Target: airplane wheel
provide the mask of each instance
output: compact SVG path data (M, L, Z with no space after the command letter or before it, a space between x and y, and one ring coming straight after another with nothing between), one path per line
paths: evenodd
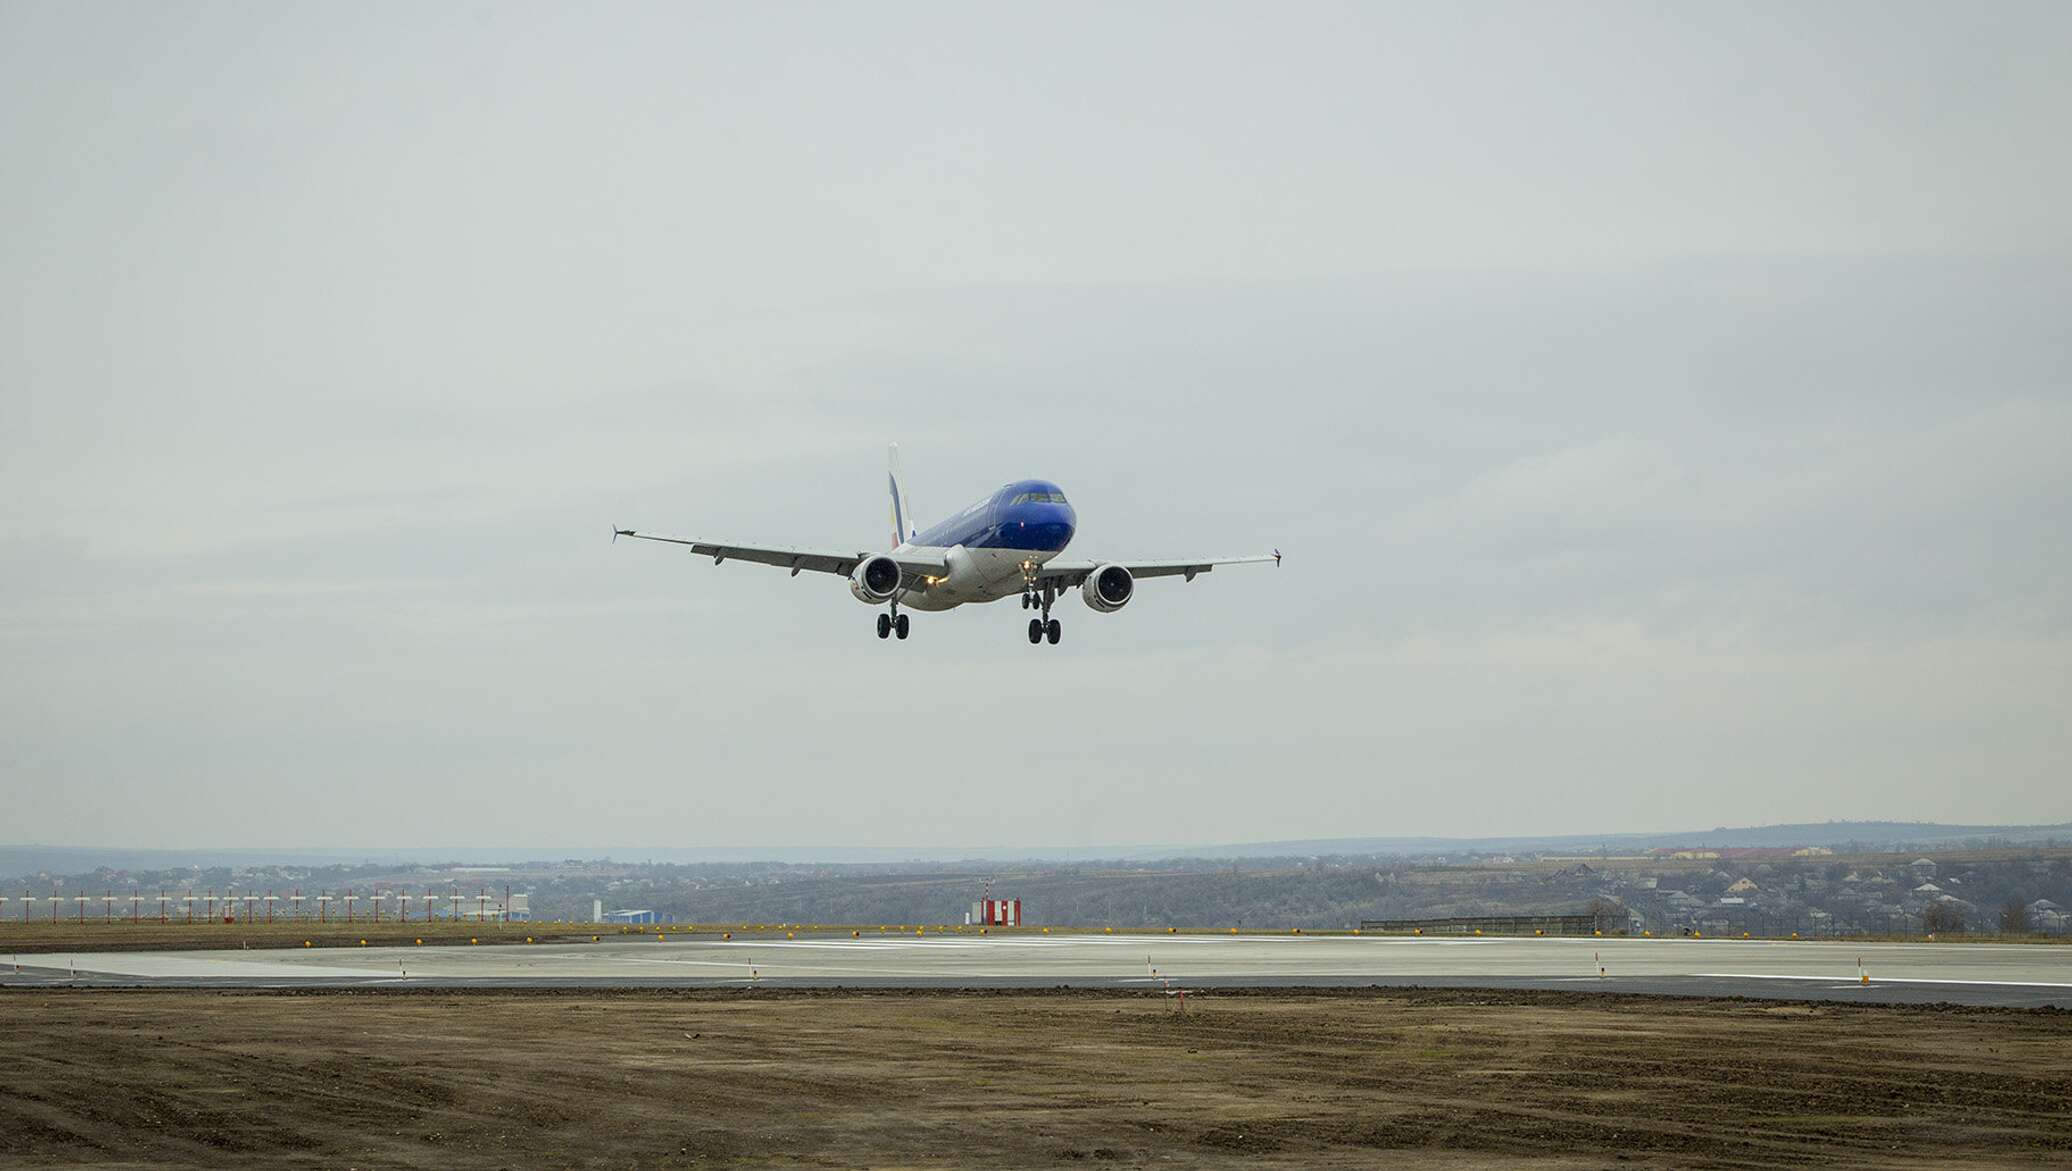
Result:
M1040 619L1031 619L1028 628L1029 641L1033 644L1040 643L1044 635L1044 622Z
M1045 632L1048 642L1053 645L1057 644L1061 637L1061 623L1055 619L1050 619L1047 624Z
M886 639L892 627L892 621L889 615L880 613L877 617L877 636L881 639Z
M903 640L908 637L909 629L909 619L907 615L901 613L894 622L894 628L897 638Z

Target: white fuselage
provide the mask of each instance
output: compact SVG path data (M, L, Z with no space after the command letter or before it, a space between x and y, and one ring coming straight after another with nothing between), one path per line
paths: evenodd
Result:
M897 595L898 605L921 611L940 611L971 603L984 603L1022 594L1029 573L1059 555L1057 550L970 549L960 546L946 548L903 544L895 553L915 552L941 555L950 568L948 576L929 580L918 588L902 588Z

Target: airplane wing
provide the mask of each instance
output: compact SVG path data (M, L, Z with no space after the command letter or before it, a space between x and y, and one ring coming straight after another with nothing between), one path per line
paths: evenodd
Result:
M742 560L790 569L794 576L805 570L848 576L864 558L879 555L870 551L846 552L738 544L676 537L629 530L614 529L614 538L625 537L682 545L695 554L713 557L716 564L729 560ZM883 554L896 562L907 576L941 576L947 573L947 566L941 554L907 551Z
M1210 572L1215 566L1272 562L1278 566L1282 555L1276 550L1271 553L1218 558L1130 561L1053 560L1038 570L1037 579L1040 584L1049 584L1060 590L1077 586L1090 574L1104 565L1115 564L1123 566L1135 578L1183 575L1190 582L1197 574Z

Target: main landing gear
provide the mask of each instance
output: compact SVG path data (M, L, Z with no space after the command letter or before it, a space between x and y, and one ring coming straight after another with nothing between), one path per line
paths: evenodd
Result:
M877 615L877 636L882 640L895 633L897 638L903 640L907 638L909 633L909 617L904 614L895 613Z
M1028 630L1029 641L1033 646L1046 640L1053 645L1057 644L1061 637L1061 622L1048 616L1055 597L1054 587L1044 585L1040 598L1036 593L1032 582L1025 590L1023 597L1023 609L1040 608L1043 617L1030 619Z

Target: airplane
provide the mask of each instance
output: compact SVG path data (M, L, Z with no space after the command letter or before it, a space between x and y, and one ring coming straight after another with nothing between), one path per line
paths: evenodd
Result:
M1041 610L1026 627L1029 643L1059 643L1062 624L1049 613L1061 592L1077 586L1086 605L1100 613L1114 613L1133 600L1136 579L1178 575L1190 581L1220 565L1281 563L1281 552L1219 558L1102 561L1058 559L1074 535L1078 517L1057 484L1037 479L1012 481L924 532L916 529L903 487L898 445L892 444L889 455L892 536L890 552L850 552L740 544L670 536L614 527L614 536L684 545L719 564L731 559L788 568L793 577L806 570L847 576L851 595L868 605L888 607L875 621L879 639L909 637L909 611L946 611L965 604L988 603L1019 593L1023 610Z

